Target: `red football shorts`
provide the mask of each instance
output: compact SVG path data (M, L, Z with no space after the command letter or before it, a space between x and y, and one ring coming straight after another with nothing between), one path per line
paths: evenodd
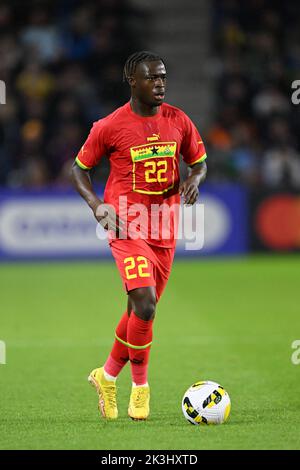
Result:
M161 296L169 278L171 271L174 256L175 248L163 248L148 244L145 240L141 239L135 240L128 240L116 239L111 242L110 246L123 282L125 289L127 293L136 288L152 286L156 288L156 300L158 301Z

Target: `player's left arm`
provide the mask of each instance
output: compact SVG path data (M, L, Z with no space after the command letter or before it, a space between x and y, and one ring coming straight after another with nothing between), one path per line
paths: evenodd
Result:
M179 194L184 197L184 204L188 204L193 205L196 201L198 197L199 193L199 185L205 180L207 172L207 166L205 161L203 161L189 166L188 172L188 176L186 180L180 184L179 190Z
M183 136L180 148L180 152L184 161L188 167L188 175L185 181L182 182L179 187L179 193L184 199L184 204L193 205L197 200L199 193L198 187L205 179L207 172L207 166L205 161L207 157L205 147L202 139L195 125L185 113L181 113Z

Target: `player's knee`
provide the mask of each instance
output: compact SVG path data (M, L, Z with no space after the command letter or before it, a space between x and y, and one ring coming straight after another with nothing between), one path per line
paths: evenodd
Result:
M137 313L144 321L148 321L153 320L153 319L155 315L156 304L155 300L149 300L140 304L137 309Z
M154 289L145 288L141 288L135 290L130 293L130 298L132 302L133 308L137 316L146 321L153 320L155 315L156 303L156 297Z

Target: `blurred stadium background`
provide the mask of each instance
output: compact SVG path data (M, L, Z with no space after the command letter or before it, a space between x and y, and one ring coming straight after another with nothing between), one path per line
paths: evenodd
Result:
M292 82L300 78L299 1L235 0L98 0L0 1L0 79L6 84L6 103L0 104L0 339L7 343L7 366L0 365L3 397L1 405L3 433L1 448L144 448L223 448L300 448L295 425L299 422L300 394L295 393L294 406L282 410L283 395L299 389L299 371L290 361L292 341L300 337L299 310L300 188L300 106L292 103ZM70 167L93 122L127 101L130 92L122 80L123 64L130 53L143 49L154 50L165 58L168 74L167 102L183 109L196 122L207 148L208 178L200 193L200 201L205 205L205 241L203 250L187 252L180 242L174 273L160 307L161 313L157 326L158 345L153 350L152 371L155 395L174 410L170 417L154 403L154 413L162 433L158 436L156 427L143 428L144 440L137 443L135 430L128 428L128 440L124 441L125 414L116 434L108 441L100 437L97 419L88 421L95 411L84 385L78 383L99 360L103 360L109 347L114 326L124 306L121 284L106 245L97 239L92 215L70 186ZM228 384L235 400L235 413L228 431L207 431L200 441L180 418L180 395L192 382L207 377ZM93 178L100 194L108 174L109 167L103 163L94 173ZM170 399L158 386L157 377L167 384L173 380L179 395ZM168 361L168 340L178 345L177 372ZM16 409L21 393L15 386L16 366L21 374L23 407ZM195 333L182 331L182 310ZM171 426L178 419L172 435L163 425ZM78 260L98 260L98 264L87 262L74 263ZM246 404L242 399L246 394L253 400ZM65 391L56 388L64 380ZM178 321L170 325L175 311ZM42 397L52 395L45 405ZM160 373L154 366L160 362ZM276 397L268 395L271 388Z
M196 2L189 0L183 5L181 1L102 0L97 2L70 0L64 1L0 2L0 79L6 83L7 103L0 106L0 222L0 259L37 258L59 256L100 256L106 252L105 244L99 246L92 218L78 198L69 198L71 165L93 122L128 100L129 89L122 81L122 67L128 55L133 51L146 48L157 51L167 60L169 79L168 102L183 108L197 124L206 144L209 157L209 169L206 190L206 243L204 253L240 253L252 250L300 250L300 158L299 153L300 107L292 103L292 83L299 75L299 34L297 22L298 5L296 1L280 2L253 0L242 4L233 0ZM104 164L95 172L94 179L100 191L108 175L108 164Z

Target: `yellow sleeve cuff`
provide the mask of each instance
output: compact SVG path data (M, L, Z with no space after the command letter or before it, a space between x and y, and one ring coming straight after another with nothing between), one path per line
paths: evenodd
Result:
M207 158L207 154L205 152L201 157L194 161L194 162L188 164L191 166L197 163L201 163L202 162Z
M85 170L89 170L93 167L89 167L85 165L80 161L78 157L76 157L75 161L80 168Z

